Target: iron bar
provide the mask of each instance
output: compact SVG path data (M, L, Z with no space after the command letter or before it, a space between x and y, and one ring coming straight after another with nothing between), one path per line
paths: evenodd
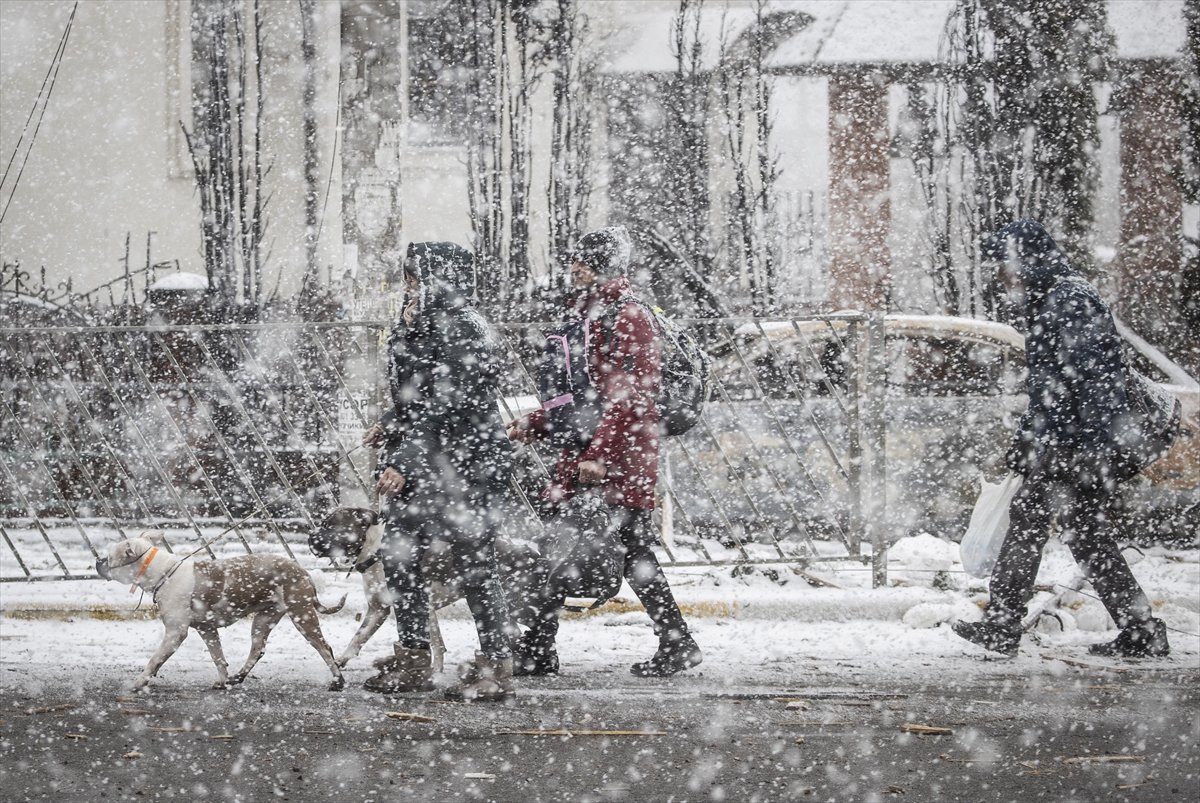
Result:
M99 555L92 544L85 530L79 521L73 508L59 484L58 479L47 463L39 454L34 442L28 438L24 425L17 417L14 410L10 407L7 401L0 399L0 403L14 422L16 431L21 441L26 447L30 454L46 475L49 485L79 532L81 537L94 557L98 559Z
M79 453L72 439L68 437L58 420L57 405L53 405L48 402L38 383L32 380L25 365L20 365L19 369L49 415L49 419L58 435L59 442L65 444L82 474L95 499L102 507L119 534L125 539L126 535L109 502L108 497L100 491L86 462ZM6 344L6 348L12 353L11 345ZM19 358L16 363L20 364Z
M260 510L266 512L267 506L254 484L252 479L238 460L235 453L229 445L220 429L203 403L197 397L191 383L186 380L186 375L170 347L164 342L160 334L154 334L153 339L166 355L174 370L198 410L202 412L223 453ZM275 517L268 517L271 526L288 554L292 555L281 530L275 522ZM242 537L239 529L239 537Z
M184 449L202 477L207 490L220 506L223 512L230 521L234 520L222 494L218 492L201 460L191 446L186 435L181 426L170 413L154 385L139 364L138 360L130 354L128 347L123 347L125 355L130 358L130 364L134 369L152 397L156 400L162 414L172 425ZM238 535L248 555L253 551L239 530Z
M121 477L122 483L144 515L146 522L153 526L157 526L158 522L148 502L142 495L132 473L126 466L110 443L104 430L92 414L79 388L59 360L53 348L47 347L45 352L53 362L56 370L62 378L80 412L84 415L92 432L103 445ZM37 341L43 346L47 346L45 339Z
M31 503L20 486L17 478L10 470L5 460L0 458L0 467L16 492L21 502L29 513L47 546L50 550L55 560L62 570L65 577L71 578L71 572L62 559L50 538L46 529L40 520L35 507Z

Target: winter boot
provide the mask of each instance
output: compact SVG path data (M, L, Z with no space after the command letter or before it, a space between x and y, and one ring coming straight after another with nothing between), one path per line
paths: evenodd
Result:
M1016 655L1022 632L1019 626L1014 626L994 620L985 620L977 622L954 621L950 627L958 636L988 650L1011 657Z
M381 671L367 680L362 687L368 691L385 694L432 691L434 687L432 680L431 653L429 649L405 649L398 642L394 647L394 657L390 660L384 660L375 662Z
M553 640L548 643L536 643L528 633L517 641L513 648L513 675L518 677L531 676L535 677L542 676L557 675L559 671L559 661Z
M469 702L502 702L512 699L516 693L513 682L514 664L512 657L494 658L477 652L473 661L459 667L460 683L447 689L444 696L448 699Z
M1168 642L1165 624L1162 620L1155 618L1143 624L1132 625L1122 630L1113 641L1090 645L1088 649L1090 654L1109 657L1141 658L1154 657L1167 657L1170 653L1170 647Z
M380 672L393 672L397 668L398 661L394 647L393 653L375 658L372 662L372 666Z
M700 664L703 659L702 652L690 634L685 633L674 638L665 638L660 641L660 646L650 660L634 664L630 670L633 675L640 677L667 677Z

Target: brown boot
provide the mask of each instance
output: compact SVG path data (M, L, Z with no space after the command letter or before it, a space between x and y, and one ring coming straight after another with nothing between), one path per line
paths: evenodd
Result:
M381 670L378 674L368 679L364 684L363 688L368 691L384 694L433 691L434 686L432 681L431 652L427 649L405 649L398 642L394 647L394 660L377 662Z
M511 657L500 659L487 656L481 653L476 653L474 660L459 667L460 683L446 690L446 699L468 702L497 702L511 700L516 694L513 682L513 661Z

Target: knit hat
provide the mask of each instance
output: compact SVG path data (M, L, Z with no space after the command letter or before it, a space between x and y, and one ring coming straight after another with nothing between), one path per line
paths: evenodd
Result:
M590 232L584 235L571 255L571 263L582 262L599 275L623 275L629 267L632 249L632 244L625 226L610 226Z

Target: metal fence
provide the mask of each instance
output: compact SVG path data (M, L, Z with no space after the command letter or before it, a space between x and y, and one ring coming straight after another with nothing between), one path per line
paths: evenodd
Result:
M385 395L385 324L346 323L0 329L0 556L0 580L88 577L102 543L151 527L164 529L180 544L215 538L210 554L272 550L316 566L303 543L309 527L335 506L373 504L372 453L358 445L361 432L379 414ZM715 356L714 394L700 423L686 435L664 440L656 526L662 531L662 560L682 566L859 559L871 543L875 583L885 580L884 350L882 317L844 315L768 322L744 319L690 322ZM544 326L510 323L498 327L508 363L499 404L509 416L529 405ZM508 535L523 538L539 527L536 499L556 456L527 447L514 475L506 526ZM790 327L788 360L772 360L780 327Z

